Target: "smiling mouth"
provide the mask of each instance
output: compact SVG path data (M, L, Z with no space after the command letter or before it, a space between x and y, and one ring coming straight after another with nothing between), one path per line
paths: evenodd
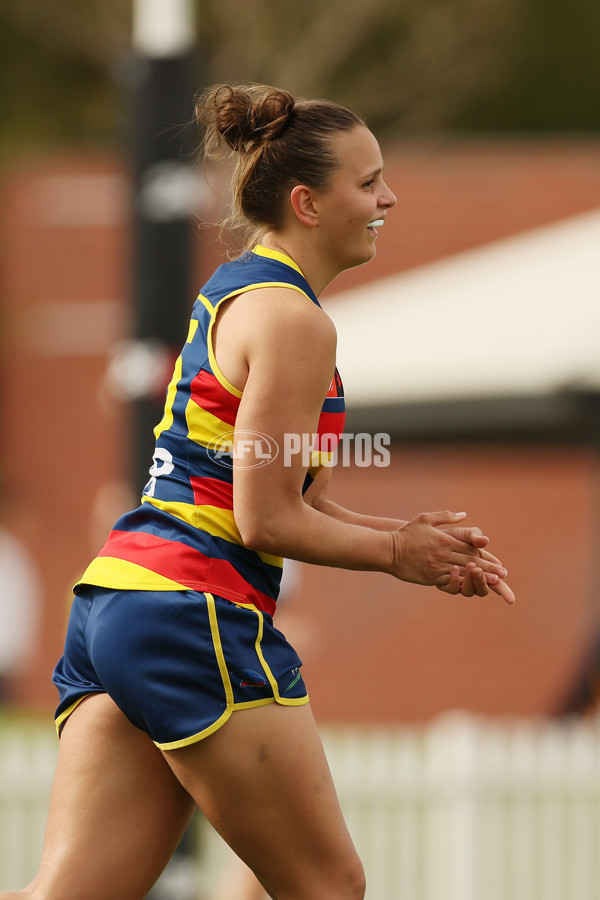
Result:
M384 225L384 220L385 219L382 218L371 221L369 224L368 222L367 228L373 228L380 227Z

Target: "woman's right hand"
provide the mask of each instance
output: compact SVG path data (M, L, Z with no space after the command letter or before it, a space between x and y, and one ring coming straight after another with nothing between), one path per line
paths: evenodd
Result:
M470 562L462 573L459 566L454 566L447 583L437 585L438 589L444 592L456 595L460 594L466 597L471 597L475 595L482 597L487 595L491 591L499 595L507 604L512 605L517 601L514 593L505 580L494 575L486 575L476 563Z
M466 514L447 511L420 514L395 531L391 532L394 550L390 574L407 582L435 586L450 593L459 593L466 576L467 591L483 595L482 572L489 589L498 593L509 603L514 602L514 595L502 580L507 573L503 566L493 557L489 559L471 544L464 542L441 528L461 523ZM476 568L477 589L471 591L473 564Z

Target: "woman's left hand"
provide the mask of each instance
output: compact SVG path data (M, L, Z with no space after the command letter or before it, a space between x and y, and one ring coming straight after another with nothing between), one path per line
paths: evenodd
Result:
M514 604L516 600L514 593L507 583L499 576L487 574L474 563L469 562L462 574L459 566L453 567L447 583L443 585L437 585L438 589L444 592L456 595L461 594L468 597L475 595L480 596L486 596L490 591L496 593L510 605Z
M477 596L485 596L491 591L496 593L512 606L516 600L514 593L507 583L499 576L487 574L474 563L470 561L462 574L458 566L453 567L448 583L442 586L438 586L438 589L451 594L461 594L466 597ZM440 528L458 539L473 546L482 558L497 564L502 565L499 559L485 549L490 539L476 526L443 526Z

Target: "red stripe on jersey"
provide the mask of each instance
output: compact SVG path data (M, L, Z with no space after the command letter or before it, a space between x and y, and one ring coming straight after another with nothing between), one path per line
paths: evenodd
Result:
M318 423L317 435L318 433L315 449L318 450L331 451L335 450L339 443L340 437L344 427L345 417L345 412L321 412ZM321 440L325 434L328 436L326 441ZM330 436L335 435L335 440Z
M336 367L334 377L330 384L326 397L338 397L343 396L343 390L342 385L341 378Z
M191 476L190 480L193 490L195 505L208 505L229 510L233 510L233 486L231 483L214 478L204 477L195 477Z
M275 600L254 588L227 560L208 557L188 545L178 541L171 541L145 532L113 531L98 556L114 557L131 562L194 590L213 592L228 599L234 599L241 603L253 604L259 609L273 616L276 608Z
M203 369L194 378L191 383L191 398L200 408L210 413L230 425L234 426L240 400L224 388L214 375Z
M276 609L276 600L251 586L227 560L212 558L210 570L211 578L219 587L209 587L205 589L214 591L227 599L233 597L243 603L252 603L260 610L273 616Z

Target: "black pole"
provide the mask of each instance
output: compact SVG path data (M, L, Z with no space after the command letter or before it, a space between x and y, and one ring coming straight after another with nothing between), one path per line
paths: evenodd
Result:
M166 390L176 358L185 340L192 301L192 217L198 210L199 193L194 168L194 154L199 140L192 125L193 97L199 83L192 0L133 0L134 41L135 53L121 66L121 82L127 85L130 101L132 200L132 324L131 338L116 350L108 371L112 391L130 403L133 423L130 474L131 485L138 497L147 481L154 447L154 429L162 417ZM169 865L148 896L155 900L194 900L197 896L197 839L192 825L186 831Z
M139 74L134 87L133 122L133 293L134 337L129 349L130 363L126 368L133 373L138 389L132 398L133 422L132 481L138 495L148 479L154 444L154 429L162 417L166 389L175 360L185 339L191 306L191 258L192 216L196 197L193 155L197 140L192 124L195 60L191 52L176 56L138 59ZM193 900L196 896L196 839L193 828L188 828L164 874L148 896L154 900Z
M138 387L133 398L134 425L132 463L134 487L140 492L147 480L154 439L152 431L161 418L166 388L173 362L184 340L191 300L191 215L194 203L193 153L197 143L191 123L193 108L194 53L187 51L178 56L138 58L133 98L133 296L134 340L130 349Z

